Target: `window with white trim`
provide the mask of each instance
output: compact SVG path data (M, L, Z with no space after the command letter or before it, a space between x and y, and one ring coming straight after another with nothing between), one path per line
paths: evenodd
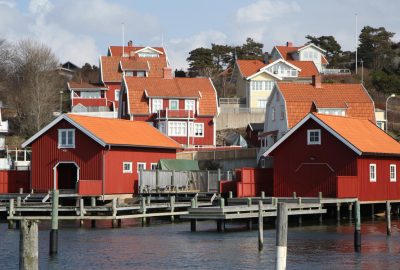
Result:
M169 100L169 109L172 110L178 110L179 108L179 100Z
M90 99L101 98L101 91L81 91L80 94L80 98L85 98Z
M194 112L195 110L195 100L185 100L185 110L192 111Z
M196 137L204 137L204 123L194 123L194 132L193 136Z
M370 164L369 167L370 182L376 182L376 164Z
M133 77L133 71L125 71L125 76L128 77Z
M396 164L390 164L390 181L392 182L396 182L397 180L396 168Z
M321 143L321 130L319 129L310 129L312 130L307 130L307 144L310 145L320 145Z
M264 108L265 109L267 104L267 100L260 99L256 102L258 103L258 108Z
M132 162L123 162L123 173L132 173Z
M116 89L114 92L115 97L114 98L115 101L119 101L120 89Z
M138 162L137 165L137 172L140 172L142 169L142 171L146 170L146 163L142 162Z
M168 124L168 136L186 136L187 134L187 124L186 122L176 121L169 121Z
M158 130L164 134L167 134L166 129L166 123L164 122L159 122L158 125Z
M156 113L160 110L162 110L163 106L163 99L152 99L152 113Z
M157 168L158 164L156 163L151 163L151 169L152 171L157 170Z
M75 129L59 129L58 132L58 148L75 148Z
M150 58L158 58L159 56L159 54L158 53L148 52L139 52L138 55L139 57Z
M136 77L145 77L145 73L146 75L145 71L137 71L136 73Z

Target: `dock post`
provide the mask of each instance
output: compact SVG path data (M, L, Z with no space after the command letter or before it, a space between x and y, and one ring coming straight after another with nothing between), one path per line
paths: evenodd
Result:
M390 236L391 234L391 206L389 201L386 201L386 217L387 231L387 235Z
M371 207L371 217L373 221L375 217L375 215L374 204L372 202Z
M265 197L265 192L263 191L261 191L261 199L264 199Z
M96 207L96 197L91 197L91 207ZM96 227L96 221L97 220L93 219L91 221L91 227L94 228Z
M175 196L171 196L170 199L171 216L171 222L173 223L175 219L174 215L173 215L175 207L174 204L175 206Z
M353 203L349 203L348 205L349 217L349 221L353 220L352 219L352 215Z
M191 219L191 230L192 232L196 232L197 226L197 219ZM196 203L194 197L191 201L191 208L197 208Z
M21 220L20 240L19 269L24 270L35 270L39 269L38 264L38 222L35 220Z
M232 199L233 197L233 192L231 191L229 191L229 198Z
M276 239L276 270L282 270L286 269L287 246L287 240L288 218L288 211L287 207L285 203L278 203L277 216L277 220L278 220L277 224Z
M361 250L361 221L360 206L360 202L358 201L356 201L355 206L355 223L354 242L354 247L356 252L360 252Z
M50 237L49 250L49 254L52 255L56 255L58 252L58 215L59 195L59 190L54 189L52 193L52 209L51 226Z
M159 182L160 177L160 173L158 168L156 171L156 192L159 192L159 184L160 180Z
M117 223L117 218L116 220L117 212L117 198L113 198L112 201L112 213L113 217L112 222L112 227L115 228L118 226Z
M142 214L146 214L146 199L147 198L143 197L141 199L140 209ZM146 217L142 217L142 226L146 225L147 220Z
M19 195L17 198L17 205L15 206L20 207L21 207L22 199ZM18 220L16 222L16 229L20 229L20 222L22 221ZM18 217L19 215L20 217L21 213L19 210L17 213Z
M83 218L85 213L84 206L84 200L82 197L80 200L79 206L80 212L79 210L80 214L80 227L83 227L84 225L84 220Z
M337 212L337 222L340 222L341 216L340 212L341 204L342 203L337 203L336 206L337 210L336 208Z
M9 202L9 218L13 218L15 212L14 207L14 199L10 199ZM14 223L12 219L9 219L8 222L8 229L13 229L14 226L13 225Z
M263 249L263 203L260 199L259 204L259 210L258 231L258 245L259 251L262 251Z
M23 194L23 188L19 188L19 194Z
M295 192L293 192L293 198L296 199L297 197L297 193Z
M247 229L250 230L252 229L252 220L250 217L247 222ZM249 208L252 204L252 200L251 198L247 198L247 206L249 206Z

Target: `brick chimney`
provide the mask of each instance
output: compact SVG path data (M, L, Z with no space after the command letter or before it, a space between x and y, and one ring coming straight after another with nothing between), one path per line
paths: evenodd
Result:
M132 40L129 40L128 43L128 47L132 47L133 45L133 44Z
M291 41L287 41L286 44L287 47L293 47L293 43Z
M312 85L316 88L322 88L321 77L320 75L313 75L312 78Z
M163 70L163 78L166 79L170 79L174 78L172 76L172 69L168 67L164 67Z

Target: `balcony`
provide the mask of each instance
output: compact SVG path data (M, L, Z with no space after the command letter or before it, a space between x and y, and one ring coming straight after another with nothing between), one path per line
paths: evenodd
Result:
M176 110L164 109L166 110L161 110L157 111L157 119L194 119L195 117L195 112L191 110Z

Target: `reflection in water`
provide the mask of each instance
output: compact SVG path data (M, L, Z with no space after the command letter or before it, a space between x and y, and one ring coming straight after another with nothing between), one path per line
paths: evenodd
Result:
M43 222L40 226L39 245L40 269L183 269L273 269L275 258L275 232L270 225L266 223L264 234L264 250L259 254L257 247L257 231L237 230L242 227L237 224L227 226L230 230L224 233L217 233L215 222L200 222L196 233L190 232L190 223L162 224L153 224L148 227L141 227L137 221L124 221L122 229L110 229L110 222L97 222L97 228L91 230L89 222L80 230L75 222L62 223L59 233L59 255L51 260L48 255L49 229ZM294 225L289 227L288 242L288 269L399 269L400 249L398 223L395 219L392 224L392 237L387 237L384 220L362 220L362 253L354 253L353 242L354 225L344 221L337 227L335 220L331 224L326 222L321 226L314 222L303 222L303 226ZM7 230L6 224L0 224L0 269L18 269L18 250L19 232L15 230Z

